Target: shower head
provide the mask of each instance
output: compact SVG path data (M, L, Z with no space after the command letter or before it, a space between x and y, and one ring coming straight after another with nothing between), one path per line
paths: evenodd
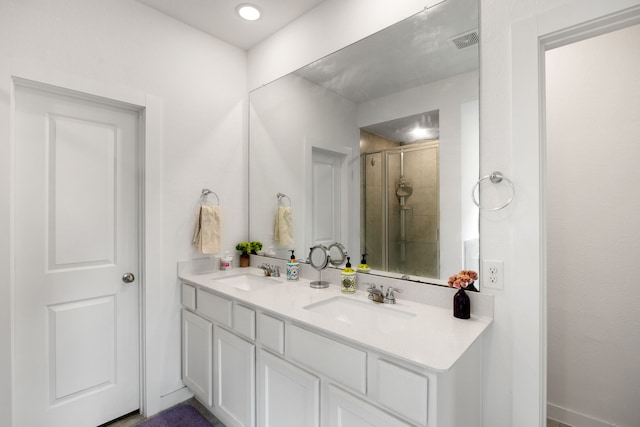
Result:
M411 184L403 177L402 177L400 181L396 190L396 196L399 197L408 197L412 195L413 189Z

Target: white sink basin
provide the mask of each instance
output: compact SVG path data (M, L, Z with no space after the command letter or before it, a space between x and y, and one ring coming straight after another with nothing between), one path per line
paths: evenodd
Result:
M341 296L338 296L302 307L313 312L322 314L347 324L364 327L383 332L391 332L403 328L405 324L415 317L414 313L407 312L378 303L353 299Z
M270 277L260 276L252 274L241 274L237 275L222 278L212 279L217 283L233 287L240 290L249 291L262 289L281 283L280 281Z

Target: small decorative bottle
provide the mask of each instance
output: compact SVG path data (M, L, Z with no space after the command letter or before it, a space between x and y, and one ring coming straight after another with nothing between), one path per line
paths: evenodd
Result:
M371 269L370 270L370 266L367 263L366 258L367 254L365 253L362 254L361 263L358 265L357 270L358 272L365 273L369 273Z
M355 293L356 289L356 272L351 266L350 261L350 257L347 257L347 261L346 265L344 269L342 269L341 276L341 291L344 293Z
M291 254L290 260L287 264L286 274L287 280L295 281L299 279L299 263L296 259L294 254L294 250L290 250Z
M233 257L229 255L228 251L225 251L224 256L220 258L220 270L231 270L233 266Z
M470 319L470 299L462 286L454 296L453 301L453 311L454 317L461 319Z

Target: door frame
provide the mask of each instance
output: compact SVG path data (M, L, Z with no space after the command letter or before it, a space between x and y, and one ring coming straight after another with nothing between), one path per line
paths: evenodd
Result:
M640 22L640 3L636 0L611 0L607 2L588 2L575 0L565 5L533 17L516 22L512 26L512 173L521 197L515 205L512 223L512 242L517 242L518 250L512 252L513 271L518 273L518 283L513 286L511 301L528 301L528 304L518 304L519 315L513 318L513 423L520 426L546 426L547 408L547 302L546 223L545 214L546 182L545 97L545 70L544 55L547 50L618 29Z
M8 87L6 93L10 94L9 167L9 272L10 350L11 385L9 391L0 390L3 393L8 393L11 400L10 425L15 423L15 403L13 398L15 379L13 372L14 362L16 356L14 347L15 335L15 247L14 214L13 209L15 192L14 167L15 139L14 122L16 114L15 109L15 84L27 84L35 87L54 88L57 92L101 100L110 104L139 111L139 133L137 142L139 211L138 215L139 227L139 301L138 305L139 361L140 366L139 389L140 412L145 415L156 410L157 404L150 404L151 392L154 386L149 379L149 355L154 353L148 350L152 344L147 339L147 325L153 324L151 316L159 314L153 312L153 294L147 292L148 283L160 283L161 235L161 218L157 212L161 212L161 146L161 102L159 98L140 91L94 80L52 69L48 65L14 61L3 70L1 88Z

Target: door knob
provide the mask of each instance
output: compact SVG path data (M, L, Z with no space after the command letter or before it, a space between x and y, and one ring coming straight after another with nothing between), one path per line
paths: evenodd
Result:
M135 279L135 277L133 273L127 272L129 273L125 273L122 277L122 281L125 283L130 283L134 281Z

